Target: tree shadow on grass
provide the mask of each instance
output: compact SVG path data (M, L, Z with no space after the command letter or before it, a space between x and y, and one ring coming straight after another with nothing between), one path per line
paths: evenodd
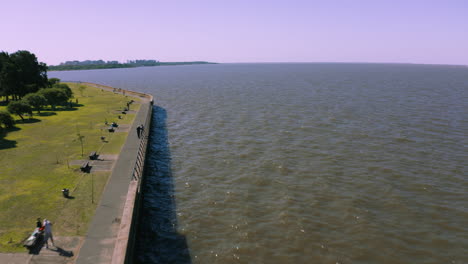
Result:
M40 119L32 118L29 118L22 120L21 119L19 120L14 121L18 124L28 124L41 122L41 120Z
M40 113L35 114L38 116L50 116L57 115L57 113L55 112L42 112Z
M0 150L4 149L13 148L17 147L17 141L4 139L2 136L0 139Z
M74 107L73 107L71 108L58 108L51 110L54 111L58 112L69 111L76 111L79 109Z
M7 134L9 132L17 131L21 130L20 128L16 127L11 127L13 128L4 129L0 129L0 150L3 149L13 148L17 147L17 141L12 140L8 140L4 138Z
M142 184L142 203L140 209L140 219L138 220L136 245L134 254L135 258L134 263L174 263L187 264L191 263L191 257L186 237L177 232L178 225L177 221L174 185L174 180L171 169L171 156L166 125L166 121L167 115L166 110L158 106L153 106L153 115L150 133L149 147L146 160L145 173L145 178Z
M56 106L55 108L51 107L46 108L45 111L59 112L66 111L75 111L79 110L79 108L84 106L86 105L82 104L72 103L71 106L68 104L65 106Z
M4 131L2 135L0 132L0 137L7 136L5 135L9 132L15 132L21 130L21 128L15 126L10 128L9 128L5 130Z

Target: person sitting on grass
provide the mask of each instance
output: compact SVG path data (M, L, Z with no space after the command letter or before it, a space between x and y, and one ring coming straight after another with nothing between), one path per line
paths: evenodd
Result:
M44 229L42 223L41 218L37 218L36 225L36 227L40 230L38 231L42 231Z

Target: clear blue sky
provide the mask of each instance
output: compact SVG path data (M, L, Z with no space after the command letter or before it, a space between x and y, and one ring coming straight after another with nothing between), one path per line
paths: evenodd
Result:
M3 0L0 5L0 50L11 52L21 49L29 50L37 55L41 61L54 65L67 60L102 59L123 61L127 59L157 59L163 61L181 61L202 60L218 62L394 62L468 65L468 0L321 0L166 0Z

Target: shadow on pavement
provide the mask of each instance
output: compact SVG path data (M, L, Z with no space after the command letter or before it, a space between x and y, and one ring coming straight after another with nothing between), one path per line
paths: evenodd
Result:
M29 248L29 252L28 253L32 255L41 255L41 251L45 250L49 250L55 252L57 252L59 256L68 257L73 257L74 255L73 251L69 251L57 246L51 246L49 241L49 248L45 248L45 241L43 236L41 234L41 236L38 241L33 247Z
M174 181L171 169L171 156L166 125L167 114L165 109L158 106L153 106L153 116L150 134L149 146L147 154L145 170L145 179L142 186L142 204L140 210L140 218L138 224L134 263L179 263L184 264L191 263L191 257L187 242L186 237L177 232L177 225L176 207L174 189Z
M29 248L28 247L29 251L28 253L34 255L39 255L41 251L44 247L45 243L43 235L41 235L36 239L38 239L34 246Z
M56 252L61 256L68 257L72 257L74 256L73 251L68 251L63 249L59 247L55 247L57 248L55 249L52 247L49 249Z

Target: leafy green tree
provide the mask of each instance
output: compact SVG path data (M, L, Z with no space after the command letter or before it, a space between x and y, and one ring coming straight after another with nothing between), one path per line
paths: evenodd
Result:
M15 99L18 99L29 93L35 92L48 85L47 76L47 65L38 61L36 56L28 51L18 51L11 54L4 52L0 52L0 94L4 96L11 96Z
M0 52L0 93L2 96L6 96L6 100L9 101L9 96L15 95L15 89L17 85L18 75L18 70L11 58L9 54L5 52Z
M14 123L14 120L12 116L11 116L9 112L5 111L0 111L0 128L2 127L9 128L13 127Z
M54 110L55 110L56 106L59 105L65 105L68 101L69 98L64 90L60 88L45 88L47 89L42 89L38 92L45 97L49 105L51 105Z
M56 84L60 83L60 79L58 78L49 78L48 81L49 87L51 87Z
M39 114L40 112L40 111L44 106L48 104L47 100L45 97L45 96L38 92L39 93L31 93L26 95L22 100L23 100L36 109Z
M52 88L58 88L63 90L69 98L73 98L73 93L71 89L67 84L61 83L57 83L53 85Z
M7 108L9 112L17 115L24 121L23 115L26 114L30 114L28 115L32 116L32 107L27 103L23 101L12 101L8 104Z
M21 50L14 53L10 54L11 61L13 62L17 69L17 78L16 82L17 86L16 95L22 97L28 93L37 92L41 88L47 86L47 68L46 64L38 62L37 58L34 54L24 50Z
M3 73L3 68L6 63L7 63L8 55L6 52L0 52L0 96L4 96L5 95L4 90Z

